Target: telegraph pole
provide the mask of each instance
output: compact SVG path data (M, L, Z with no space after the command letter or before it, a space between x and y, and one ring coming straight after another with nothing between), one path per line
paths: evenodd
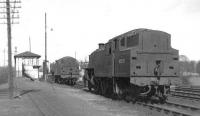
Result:
M45 12L45 61L47 61L47 17Z
M14 90L14 84L13 79L14 81L13 77L12 62L12 51L11 36L11 26L10 11L10 1L8 0L6 0L7 18L7 29L8 43L8 62L9 72L8 76L9 80L8 78L9 86L9 98L12 99Z
M5 59L6 61L5 56L5 52L6 54L5 47L3 53L4 51L4 67L6 66L5 63Z
M29 35L29 50L31 53L31 40Z
M17 75L16 62L16 58L14 58L14 62L15 66L14 64L15 68L14 66L15 71L14 76L15 78ZM17 47L15 45L15 49L14 54L17 55Z
M46 78L47 74L46 76L47 70L47 15L45 11L45 59L43 65L44 63L43 72L43 73L45 81L46 81L46 80L47 76Z
M14 9L18 8L15 6L17 2L18 3L22 3L19 1L14 0L16 1L5 0L7 1L1 1L0 3L6 3L5 7L1 7L1 8L5 8L6 10L6 12L2 12L0 13L5 14L3 18L0 19L6 19L7 21L8 22L2 24L7 24L7 30L8 46L8 67L9 71L8 76L9 92L9 98L11 99L13 98L14 90L14 78L12 64L12 42L11 27L11 19L18 18L20 17L16 17L15 18L14 13L19 13L14 11L16 10ZM12 23L13 24L14 24L13 20ZM12 13L12 18L11 16ZM11 4L12 2L12 6Z
M76 50L75 52L75 60L76 58Z

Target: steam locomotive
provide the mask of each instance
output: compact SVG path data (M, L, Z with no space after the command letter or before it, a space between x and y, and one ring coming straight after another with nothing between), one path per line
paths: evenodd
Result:
M55 83L63 84L74 85L76 84L76 82L80 76L79 73L79 64L77 60L75 58L67 56L55 61L54 63L50 64L50 71L54 77Z
M120 35L111 39L106 43L100 43L98 49L93 52L89 55L89 61L87 69L86 67L84 78L86 82L86 85L90 91L94 91L99 94L107 96L116 96L119 98L126 98L135 101L140 99L145 100L150 100L154 99L160 102L165 102L170 91L170 85L174 84L173 79L177 79L179 76L179 52L171 47L171 35L165 32L156 30L146 29L136 29Z

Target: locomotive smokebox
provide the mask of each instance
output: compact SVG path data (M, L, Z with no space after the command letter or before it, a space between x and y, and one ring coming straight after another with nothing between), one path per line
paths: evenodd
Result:
M99 43L99 49L103 50L105 48L105 44L103 43Z

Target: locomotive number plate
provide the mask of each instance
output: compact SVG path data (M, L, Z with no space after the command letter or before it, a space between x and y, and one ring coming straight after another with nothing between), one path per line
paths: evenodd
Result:
M125 59L119 59L119 63L125 63Z

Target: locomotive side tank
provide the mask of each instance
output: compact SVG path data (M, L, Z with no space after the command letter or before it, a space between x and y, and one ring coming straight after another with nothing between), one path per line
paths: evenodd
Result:
M89 57L89 62L85 77L88 82L88 87L91 91L93 89L98 93L106 95L116 95L121 97L126 96L130 96L134 99L139 96L141 96L148 99L153 98L157 98L161 101L165 101L169 92L170 85L173 84L173 80L179 76L179 70L178 59L179 55L178 50L171 48L171 38L170 34L161 31L146 29L136 29L123 34L116 37L110 40L104 44L103 43L99 44L99 49L95 50Z
M53 76L54 74L55 80L55 82L58 83L63 83L73 85L75 84L79 77L79 66L78 62L75 58L67 56L68 57L64 57L58 60L50 65L51 67L51 72Z

